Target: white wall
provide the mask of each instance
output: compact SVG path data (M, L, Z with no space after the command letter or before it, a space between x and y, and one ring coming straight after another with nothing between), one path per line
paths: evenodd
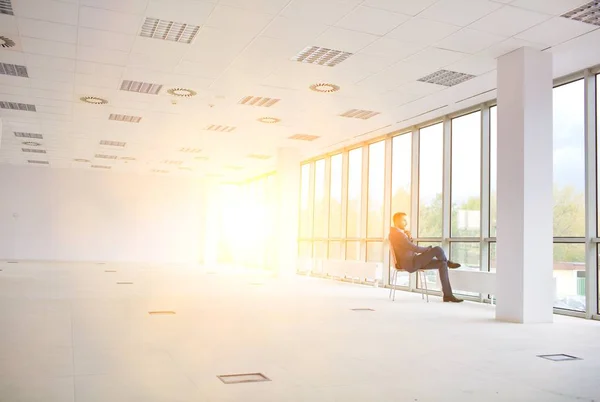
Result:
M162 176L151 176L79 169L53 169L45 167L26 167L0 166L0 259L67 261L167 262L178 263L198 262L201 258L201 246L203 242L203 207L201 182L197 179Z

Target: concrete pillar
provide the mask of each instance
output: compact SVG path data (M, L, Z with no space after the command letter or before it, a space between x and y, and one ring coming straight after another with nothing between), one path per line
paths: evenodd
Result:
M496 320L520 323L543 323L552 322L553 316L553 170L552 55L529 48L522 48L498 58L498 102L497 191L497 299Z
M298 150L293 148L280 148L277 153L276 169L277 207L277 236L278 272L279 276L287 276L295 274L298 251L299 199L300 195L300 156Z

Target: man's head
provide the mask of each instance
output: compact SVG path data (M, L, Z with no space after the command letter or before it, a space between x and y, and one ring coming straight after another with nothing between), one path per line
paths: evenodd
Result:
M408 224L407 215L406 213L402 212L398 212L393 215L393 221L394 225L396 228L404 230Z

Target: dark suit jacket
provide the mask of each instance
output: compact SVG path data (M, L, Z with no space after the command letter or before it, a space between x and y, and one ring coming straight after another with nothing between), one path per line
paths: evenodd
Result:
M423 253L429 249L426 247L421 247L413 243L411 239L403 232L394 227L391 227L389 237L390 247L396 258L397 263L401 269L411 272L416 271L413 264L413 259L416 254Z

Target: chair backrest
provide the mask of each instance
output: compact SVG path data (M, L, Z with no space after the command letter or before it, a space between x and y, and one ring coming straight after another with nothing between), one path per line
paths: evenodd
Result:
M394 268L398 270L402 270L402 269L398 264L394 249L389 238L388 237L388 241L389 249L393 264Z

